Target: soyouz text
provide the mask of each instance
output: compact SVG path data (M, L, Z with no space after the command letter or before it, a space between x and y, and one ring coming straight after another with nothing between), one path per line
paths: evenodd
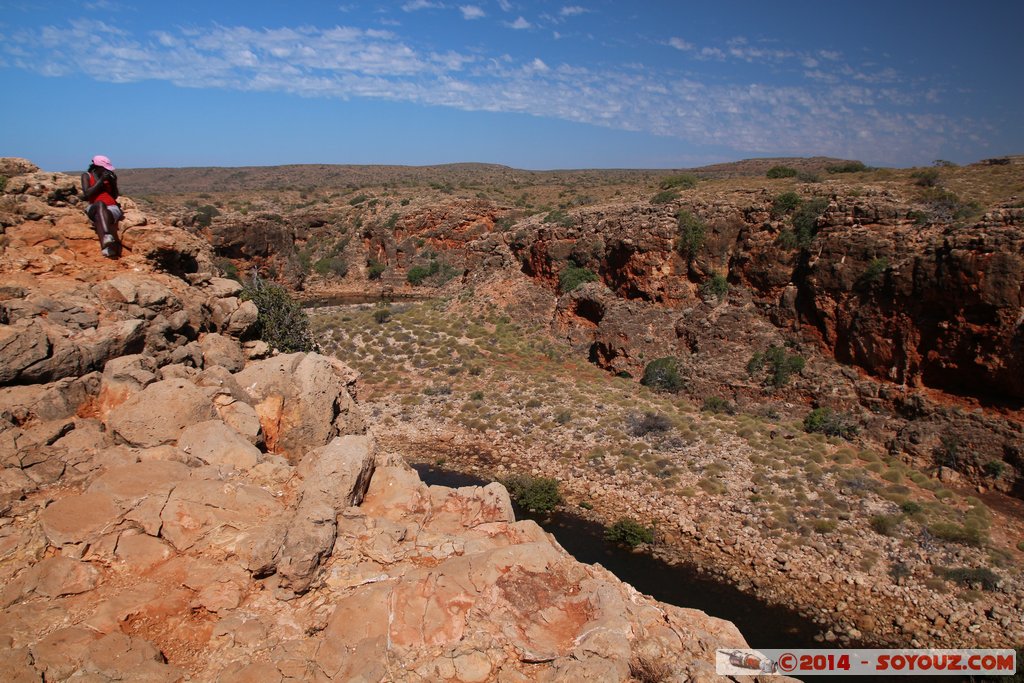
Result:
M716 651L716 672L721 675L785 675L798 674L860 675L871 674L904 675L961 675L965 674L1010 675L1016 673L1016 652L1011 649L819 649L797 650L766 649L762 650L742 649L721 649Z

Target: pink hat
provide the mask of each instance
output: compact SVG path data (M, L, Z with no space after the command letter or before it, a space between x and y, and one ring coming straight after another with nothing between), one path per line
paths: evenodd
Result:
M110 171L114 171L115 169L111 161L108 157L101 155L97 155L92 158L92 164L105 168Z

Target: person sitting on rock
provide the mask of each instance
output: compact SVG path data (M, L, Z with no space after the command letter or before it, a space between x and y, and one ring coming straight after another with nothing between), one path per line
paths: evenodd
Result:
M117 202L119 194L114 167L110 159L102 155L96 155L92 159L88 170L80 176L85 200L89 203L86 212L92 221L104 256L112 258L117 256L120 246L117 234L117 224L123 217L123 213Z

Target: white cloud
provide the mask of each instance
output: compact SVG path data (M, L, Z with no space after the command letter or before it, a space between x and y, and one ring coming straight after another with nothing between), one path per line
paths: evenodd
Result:
M484 11L480 7L472 5L466 5L459 8L462 14L464 19L469 20L479 19L486 16Z
M685 51L690 51L695 49L695 45L679 37L673 37L668 41L668 45L678 50Z
M508 24L507 25L511 28L518 30L522 30L531 28L532 26L524 17L520 16L514 21Z
M433 2L429 0L411 0L401 6L401 9L406 12L413 12L425 9L434 9L443 8L442 4Z
M589 12L589 10L583 7L577 6L565 6L559 12L560 16L565 17L575 16L583 14Z
M513 10L513 6L509 0L498 0L499 7L505 12L508 13Z
M246 27L194 27L134 35L108 22L77 20L67 25L0 35L0 60L8 66L48 76L74 76L109 82L164 81L181 87L259 91L338 99L367 98L449 107L470 111L516 112L681 139L749 154L805 153L868 158L880 161L940 156L951 140L968 141L984 132L979 125L933 112L934 86L893 83L900 74L882 65L857 69L822 55L771 49L736 40L728 47L742 59L763 59L775 67L781 62L804 80L785 86L766 80L706 81L661 69L560 63L554 68L538 57L525 60L495 52L425 51L393 32L341 26L330 28L288 27L259 30ZM727 58L723 48L690 46L702 58ZM805 68L811 58L819 62L815 68ZM859 131L871 131L866 143Z

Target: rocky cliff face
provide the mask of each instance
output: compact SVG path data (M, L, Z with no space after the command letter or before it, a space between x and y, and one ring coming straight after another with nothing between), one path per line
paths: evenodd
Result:
M73 194L73 180L21 165L0 200L3 247L0 257L0 509L0 676L5 680L273 681L294 680L628 680L632 666L662 667L690 678L712 678L714 648L745 645L735 626L699 612L663 605L639 594L599 567L578 564L533 522L515 522L507 493L500 485L454 489L424 485L401 460L378 448L352 393L356 374L339 362L317 354L273 355L263 342L241 342L256 317L251 303L239 301L237 283L210 276L210 246L177 228L148 222L127 200L123 259L106 261Z

